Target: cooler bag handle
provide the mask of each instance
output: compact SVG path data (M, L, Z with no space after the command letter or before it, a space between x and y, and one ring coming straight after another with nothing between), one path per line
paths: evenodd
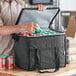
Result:
M37 69L39 73L53 73L59 70L60 61L59 60L59 55L57 51L58 49L60 49L55 47L54 49L55 51L55 55L54 53L55 57L55 64L56 66L54 71L43 71L45 70L42 71L38 69ZM40 59L37 55L36 53L36 59L37 61L36 62L40 64ZM37 51L38 51L38 50L37 49Z

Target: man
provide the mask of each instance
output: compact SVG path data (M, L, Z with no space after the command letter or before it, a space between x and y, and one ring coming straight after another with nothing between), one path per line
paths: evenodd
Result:
M9 34L15 33L21 31L27 31L31 32L35 31L35 27L37 30L37 24L32 22L33 23L21 24L23 25L14 26L16 22L20 12L22 8L26 7L27 5L25 4L27 3L22 0L0 0L0 26L1 24L0 29L0 35L4 35L2 36L0 36L0 56L8 55L7 56L14 54L11 52L13 52L14 40L12 39L12 35ZM45 10L45 6L40 4L41 5L37 5L38 10L41 11Z
M36 28L37 30L38 28L37 24L36 24L32 22L31 23L23 24L16 26L0 26L0 35L9 35L17 32L22 31L34 32Z

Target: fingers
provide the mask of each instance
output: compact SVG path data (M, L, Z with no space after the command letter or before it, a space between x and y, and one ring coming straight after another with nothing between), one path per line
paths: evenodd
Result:
M37 7L39 11L42 11L42 5L40 3Z
M39 8L40 9L38 10L43 11L42 5L40 3Z
M39 11L43 11L46 10L46 6L41 4L38 4L37 7Z
M29 32L33 32L32 33L36 31L36 29L39 30L39 28L38 24L31 22L33 23L27 23L25 27L25 23L23 26L23 29Z
M44 5L43 6L43 11L46 10L47 7Z
M31 31L32 33L36 31L36 28L38 31L38 24L36 24L32 22L31 25L30 33Z
M34 28L32 32L35 32L36 30Z
M35 29L39 30L39 25L34 23L34 29L37 30Z

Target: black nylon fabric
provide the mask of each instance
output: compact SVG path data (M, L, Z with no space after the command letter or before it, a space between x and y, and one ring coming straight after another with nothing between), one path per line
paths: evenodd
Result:
M65 33L64 35L52 36L41 37L31 38L27 37L23 37L16 35L19 37L15 37L18 39L16 39L14 48L15 52L15 64L18 66L27 70L34 70L41 69L39 70L47 69L51 69L56 67L56 62L55 62L56 60L55 55L55 51L58 53L59 57L59 67L64 67L66 64L65 55L66 57L65 52Z
M65 67L66 65L66 36L64 32L56 31L58 30L50 29L56 32L56 34L52 34L47 36L35 37L23 37L15 34L13 37L14 37L15 41L14 49L15 51L15 64L20 67L26 70L37 70L41 73L49 72L47 71L42 72L39 70L51 69L55 69L54 71L55 73L58 69L59 70L60 67ZM45 28L50 30L49 28L55 18L59 12L59 8L51 8L47 8L47 10L41 13L42 12L36 11L38 10L34 8L26 9L25 8L23 9L22 10L18 19L16 23L17 24L22 24L27 22L31 22L31 21L33 22L40 23L42 28L40 28L45 30ZM37 15L35 15L31 14L34 13ZM31 18L29 17L26 16L31 16ZM48 15L46 14L47 12L48 14ZM37 16L37 17L34 16L38 15ZM47 16L46 17L46 18L43 17ZM56 10L58 9L58 11ZM26 11L26 15L25 13ZM23 12L23 16L22 14ZM28 14L29 12L30 14ZM32 20L29 20L30 19ZM44 27L45 26L47 27Z

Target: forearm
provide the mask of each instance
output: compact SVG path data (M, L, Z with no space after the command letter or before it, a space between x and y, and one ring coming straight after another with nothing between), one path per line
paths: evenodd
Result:
M21 29L20 25L18 26L0 26L0 35L7 35L15 33L21 31Z
M0 35L7 35L12 34L17 32L22 31L34 32L36 28L37 30L38 26L38 25L32 22L31 23L21 24L22 25L10 26L0 26Z

